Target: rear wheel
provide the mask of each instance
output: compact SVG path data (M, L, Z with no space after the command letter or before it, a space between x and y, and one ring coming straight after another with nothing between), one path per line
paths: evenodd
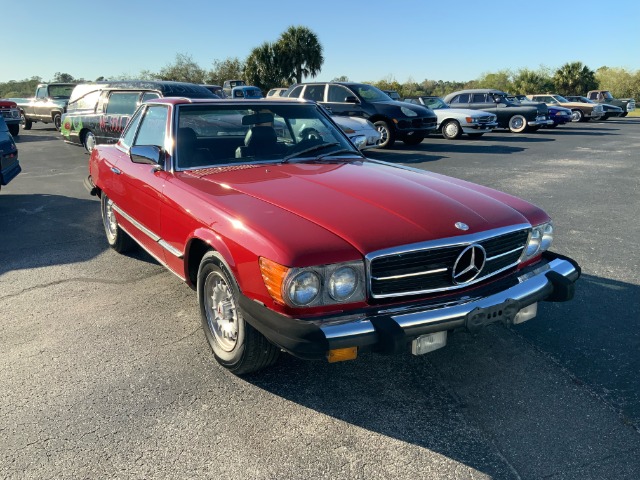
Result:
M442 126L442 134L445 139L451 140L459 138L462 134L462 130L459 124L456 120L447 120Z
M107 195L103 192L101 196L101 209L103 224L105 230L105 234L110 247L119 253L124 253L132 249L135 245L134 240L125 232L119 227L117 219L115 215L114 206L113 202L109 199Z
M381 136L380 144L379 142L378 147L380 148L390 148L394 145L395 141L395 131L386 121L380 120L373 123Z
M275 363L279 355L279 349L268 341L264 336L244 320L243 313L239 305L239 289L233 276L224 266L216 252L211 251L204 255L199 267L197 281L197 291L203 329L207 340L218 363L233 373L239 375L258 371Z
M508 127L511 132L516 133L521 133L525 131L527 127L527 122L523 115L513 115L509 120Z
M85 134L83 136L82 142L85 149L88 153L91 153L94 148L95 148L96 142L94 134L89 130L87 130Z

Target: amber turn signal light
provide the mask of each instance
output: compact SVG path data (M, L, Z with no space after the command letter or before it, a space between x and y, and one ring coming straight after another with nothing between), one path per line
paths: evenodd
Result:
M328 359L329 363L339 362L342 361L353 360L357 358L357 347L348 347L350 348L345 348L330 350L328 354Z
M263 257L260 257L259 264L262 276L266 287L269 293L276 302L283 304L285 304L282 294L282 285L289 269L289 268Z

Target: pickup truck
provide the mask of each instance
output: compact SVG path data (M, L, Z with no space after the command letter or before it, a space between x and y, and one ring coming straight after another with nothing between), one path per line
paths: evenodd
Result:
M617 99L607 90L592 90L587 93L586 97L591 100L597 103L613 105L622 108L623 112L620 116L625 117L630 112L635 111L635 100L632 98Z
M31 129L33 123L39 122L46 123L53 123L57 131L60 131L62 114L65 113L70 96L75 84L71 83L50 83L48 84L39 84L36 89L35 97L23 99L15 99L21 114L23 129L27 130Z

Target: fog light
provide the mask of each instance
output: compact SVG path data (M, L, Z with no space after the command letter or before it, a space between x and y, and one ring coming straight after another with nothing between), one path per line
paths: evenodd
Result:
M522 309L518 312L514 318L513 324L518 324L523 323L533 318L537 315L537 303L528 306Z
M329 362L331 363L350 360L353 360L357 358L357 347L350 347L346 348L330 350L327 357Z
M413 340L411 346L411 353L414 355L422 355L446 346L447 332L443 331L420 336Z

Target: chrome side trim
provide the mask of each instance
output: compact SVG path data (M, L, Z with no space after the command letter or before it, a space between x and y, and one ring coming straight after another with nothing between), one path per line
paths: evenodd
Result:
M159 236L147 228L128 214L123 211L119 206L114 203L113 205L113 209L142 232L170 253L178 258L183 258L183 253L177 249L173 247L165 241ZM127 232L132 238L136 238L128 232ZM123 230L127 230L123 228Z
M413 273L409 274L392 276L384 277L370 277L374 280L390 280L411 277L427 275L444 272L448 271L448 268L441 268L433 270L426 271Z

